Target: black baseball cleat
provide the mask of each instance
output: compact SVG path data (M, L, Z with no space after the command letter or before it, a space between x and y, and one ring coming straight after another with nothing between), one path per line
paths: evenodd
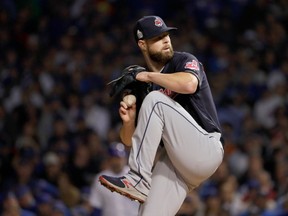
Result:
M147 197L148 196L144 194L137 190L130 182L126 177L112 177L104 175L103 175L99 177L99 180L101 184L113 192L115 191L116 192L122 195L127 197L132 200L137 201L140 203L144 203L146 201Z

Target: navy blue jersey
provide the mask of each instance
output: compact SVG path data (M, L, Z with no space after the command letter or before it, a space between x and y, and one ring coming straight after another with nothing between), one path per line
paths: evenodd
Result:
M153 84L153 90L158 90L162 91L167 95L171 97L185 108L196 121L200 126L208 132L221 132L221 130L215 106L208 81L202 65L197 59L196 57L189 53L183 52L174 52L173 58L166 64L161 72L162 73L186 72L191 73L197 77L198 81L198 86L197 91L193 94L181 94L177 93L164 89L160 86Z

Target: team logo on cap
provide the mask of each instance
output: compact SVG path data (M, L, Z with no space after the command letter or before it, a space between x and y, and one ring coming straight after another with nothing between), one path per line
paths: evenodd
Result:
M137 30L137 35L138 39L144 38L143 37L143 33L139 30Z
M154 22L155 24L155 26L160 27L163 25L163 21L159 18L157 17Z

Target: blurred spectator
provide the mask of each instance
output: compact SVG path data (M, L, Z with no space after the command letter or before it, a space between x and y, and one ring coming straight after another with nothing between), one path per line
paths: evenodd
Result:
M239 192L237 180L234 176L230 176L226 181L221 184L220 189L220 199L223 207L226 211L230 216L237 216L242 212L244 208L244 204L242 200L242 194Z
M91 156L90 161L90 165L92 169L93 173L98 173L104 169L103 164L104 166L104 162L107 156L107 146L103 144L98 134L92 131L90 131L87 135L87 145L89 152Z
M52 207L54 200L52 196L50 194L46 193L42 193L42 194L38 196L40 197L36 197L37 203L37 211L36 211L38 216L48 216L52 215Z
M3 206L3 210L1 215L4 216L20 216L18 215L25 216L35 216L37 215L32 212L31 211L22 209L20 205L19 204L17 199L13 193L14 192L8 192L5 198L4 197Z
M28 186L24 185L19 185L19 186L15 188L15 195L21 208L25 210L27 210L35 213L36 211L37 204L31 189Z
M84 100L84 106L85 122L89 128L90 128L96 132L100 136L102 140L105 140L108 133L108 131L110 127L110 123L111 119L110 114L107 109L101 106L96 104L92 95L87 95Z
M188 194L183 203L181 207L176 215L177 216L202 216L203 214L203 204L200 199L198 194L194 191L189 194Z
M51 184L55 186L57 186L58 179L60 175L62 172L63 167L59 157L55 152L50 151L46 153L45 154L43 157L43 169L41 173L39 174L41 178L46 180Z
M79 204L80 200L80 192L78 188L72 184L68 174L64 172L62 172L58 178L59 197L68 208L70 208L74 207Z
M63 112L67 112L64 109L61 104L60 99L56 98L47 98L43 105L41 113L39 117L37 133L40 140L39 140L41 144L41 149L42 147L43 151L48 148L49 143L52 135L54 131L53 127L54 119L57 115L62 116L64 116Z
M275 202L276 196L274 183L271 177L271 174L268 172L264 170L263 170L259 172L257 176L257 180L259 181L259 192L266 195L267 199L267 203L269 208L275 208Z
M6 180L5 184L6 186L6 190L10 188L16 188L17 186L26 185L32 184L33 180L33 174L35 166L35 165L32 158L32 160L29 158L22 158L17 156L13 158L13 175L9 176Z
M256 102L254 109L254 114L257 122L266 129L270 129L275 126L276 122L274 117L272 114L277 108L283 105L283 99L279 95L275 95L271 90L268 90L263 92L261 98L257 101Z
M77 94L70 93L67 100L67 123L69 131L74 132L78 132L78 131L82 132L81 129L83 128L77 128L77 121L83 119L83 109L80 98Z
M269 211L267 211L262 215L267 216L273 216L275 215L284 216L288 214L288 198L287 194L281 197L280 198L277 204L276 208Z
M212 186L208 187L203 190L202 191L201 195L202 199L205 204L203 210L204 215L211 215L224 216L229 215L227 210L225 210L222 208L221 201L218 196L219 196L219 189L215 186Z
M41 203L42 198L47 198L48 201L51 201L58 198L59 196L59 191L58 187L52 184L45 179L35 179L35 181L33 183L32 191L34 196L37 201L37 203L39 199ZM46 199L42 200L45 201Z
M59 150L59 148L64 151L63 147L66 151L70 149L70 144L72 147L72 135L68 129L65 119L59 116L55 118L53 122L53 131L48 141L48 148L50 149ZM63 145L65 142L66 144L64 145L68 145L65 147Z
M23 126L22 133L18 137L15 142L16 148L21 149L21 148L30 147L32 151L33 149L35 152L35 153L40 151L39 146L38 138L36 132L35 124L33 122L29 121L26 121Z
M88 186L84 188L80 191L81 193L81 197L80 202L76 206L71 209L71 212L72 216L97 216L97 211L96 213L91 205L90 206L89 198L91 191L91 190L90 186Z
M57 216L70 216L71 214L70 209L66 206L65 205L62 201L58 200L54 202L53 201L52 214L50 215Z
M129 199L118 194L113 194L108 190L101 186L98 180L99 176L104 174L114 176L121 176L128 170L127 163L127 154L124 144L117 142L115 142L110 144L108 149L109 155L107 159L107 168L96 175L94 179L93 184L91 184L91 193L89 199L90 204L94 209L97 213L97 215L106 216L114 215L121 216L132 216L137 215L139 204L136 202L132 202Z
M67 166L67 173L69 176L70 181L71 179L71 183L81 190L83 188L91 184L94 174L94 168L92 163L90 163L92 159L91 160L91 155L88 146L80 141L75 147L74 151L71 156L70 160Z

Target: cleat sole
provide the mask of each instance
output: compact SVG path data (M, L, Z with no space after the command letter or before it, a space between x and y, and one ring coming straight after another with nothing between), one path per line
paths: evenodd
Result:
M144 202L144 200L142 200L128 193L121 191L121 190L114 187L109 184L109 182L107 182L101 175L99 178L100 183L112 192L116 192L128 198L133 201L140 202L138 203L143 204Z

